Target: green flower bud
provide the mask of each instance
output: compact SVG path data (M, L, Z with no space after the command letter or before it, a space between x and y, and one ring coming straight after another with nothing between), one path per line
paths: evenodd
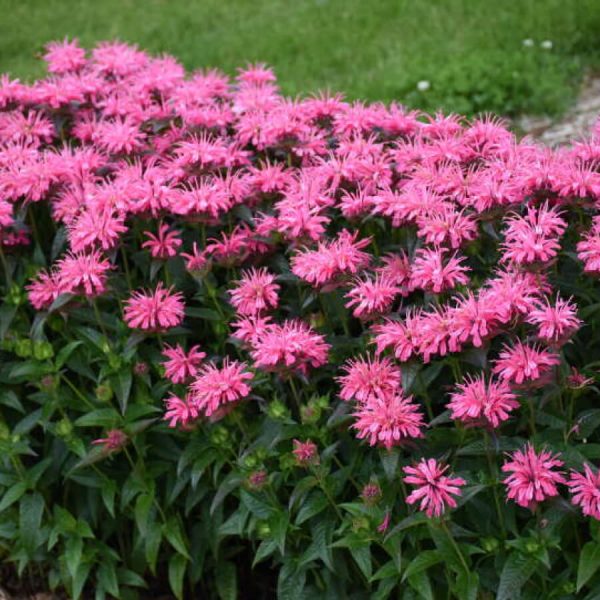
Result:
M52 358L54 354L54 350L52 344L46 341L39 340L34 342L33 347L33 353L34 357L38 360L44 360Z
M272 419L277 420L283 420L289 417L289 410L281 400L275 400L271 402L268 408L268 414Z
M244 461L244 466L249 469L253 469L258 463L257 459L254 455L249 455L244 458L243 463Z
M486 537L488 538L483 538L481 543L483 548L486 552L491 553L495 552L498 548L499 547L499 543L497 539L496 538Z
M68 418L64 418L56 425L56 432L59 437L65 437L65 438L70 436L73 430L73 426L71 422Z
M26 339L22 339L17 341L15 345L15 352L19 357L24 358L30 357L32 354L33 346L31 340Z
M538 552L540 548L540 544L533 540L531 540L526 542L525 547L526 551L531 554Z
M6 299L7 299L7 303L13 305L17 306L21 304L25 301L25 294L21 287L20 288L17 284L13 284L8 293Z
M113 397L113 390L111 386L107 383L102 383L95 389L96 397L102 402L109 402Z
M10 430L6 424L2 422L1 424L0 422L0 440L4 441L8 441L10 438Z
M217 446L222 446L226 444L229 438L229 431L223 426L217 426L211 433L211 442Z

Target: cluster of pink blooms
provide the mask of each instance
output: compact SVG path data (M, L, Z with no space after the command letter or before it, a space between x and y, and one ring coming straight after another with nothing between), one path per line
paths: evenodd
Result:
M256 370L286 379L306 375L330 363L331 343L319 329L319 318L291 311L283 294L340 295L355 328L364 331L374 352L347 360L341 367L339 396L353 405L356 437L388 449L424 438L427 426L422 405L402 387L401 366L410 361L424 363L466 350L494 348L486 375L466 375L449 395L447 406L451 418L469 426L499 429L519 407L519 396L552 380L564 346L581 326L574 300L560 296L551 279L574 208L583 216L575 248L585 273L600 276L600 127L589 140L554 152L526 138L520 141L499 121L483 117L467 123L455 116L427 116L398 106L345 101L341 95L323 94L293 101L281 95L273 71L261 64L241 69L234 81L214 69L187 74L173 57L154 58L132 46L114 42L101 43L89 53L67 40L49 45L45 56L50 76L28 85L5 76L0 79L0 243L4 254L18 253L32 240L25 208L45 201L57 227L66 231L66 251L50 268L40 271L28 285L29 301L38 312L48 310L62 294L74 296L60 307L64 313L76 299L118 299L126 326L145 333L177 334L195 297L189 287L172 285L166 265L178 260L196 282L214 274L228 273L231 335L246 361L208 355L197 346L164 345L164 376L176 386L186 385L165 400L169 425L189 427L200 418L218 418L251 393ZM527 507L555 493L564 476L553 470L561 462L545 452L537 456L530 446L505 465L510 498ZM439 517L466 482L444 475L446 469L431 458L406 469L406 482L418 487L406 500ZM569 483L585 513L598 517L598 476L588 466L583 474L573 474ZM126 273L127 253L137 256L136 265L154 265L148 281L120 298L111 282ZM480 264L481 249L497 253L496 265ZM164 267L164 283L154 276Z

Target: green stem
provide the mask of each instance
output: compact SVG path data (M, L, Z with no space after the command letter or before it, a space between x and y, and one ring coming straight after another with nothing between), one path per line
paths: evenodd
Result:
M499 498L497 488L498 476L497 465L492 456L492 450L488 433L485 429L483 432L484 436L484 442L486 450L486 453L490 475L493 478L492 487L495 504L502 533L503 539L506 539L506 531L504 517Z
M1 239L0 241L0 261L2 264L3 269L5 273L6 288L7 294L12 285L12 278L5 255L3 249Z
M77 388L64 374L60 374L61 380L65 382L82 402L89 408L92 410L95 410L95 407L93 405Z

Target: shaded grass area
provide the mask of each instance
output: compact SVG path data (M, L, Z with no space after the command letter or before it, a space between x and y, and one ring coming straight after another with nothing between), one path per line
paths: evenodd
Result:
M583 68L600 66L600 0L178 0L0 0L0 70L25 79L43 75L43 67L36 58L47 41L68 36L76 36L87 47L99 40L116 38L135 43L153 52L167 52L175 55L189 68L216 66L230 73L249 61L265 61L275 67L284 93L294 95L326 88L344 92L348 98L389 101L396 100L430 111L440 109L465 113L492 111L505 114L561 112L573 98ZM426 80L431 84L427 91L418 92L417 82ZM552 49L541 48L541 41L552 41ZM524 46L523 39L533 39L532 47Z

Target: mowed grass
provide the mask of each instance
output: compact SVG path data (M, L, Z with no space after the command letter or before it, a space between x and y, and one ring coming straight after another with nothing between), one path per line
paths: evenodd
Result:
M504 114L561 112L572 99L584 68L600 66L600 0L134 0L0 0L0 70L25 79L42 76L44 69L38 58L46 42L67 36L76 37L87 47L100 40L118 38L156 53L166 52L175 55L188 68L217 67L231 74L249 61L264 61L275 67L283 91L291 95L306 94L324 88L344 92L347 98L401 102L430 111L440 109L470 114L489 110ZM418 81L429 81L429 89L421 92L416 89ZM545 49L539 44L546 39L552 43L552 49ZM533 39L534 46L523 46L524 39Z

